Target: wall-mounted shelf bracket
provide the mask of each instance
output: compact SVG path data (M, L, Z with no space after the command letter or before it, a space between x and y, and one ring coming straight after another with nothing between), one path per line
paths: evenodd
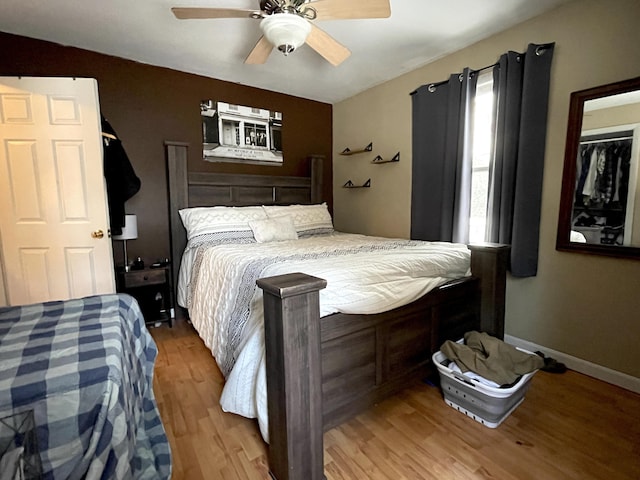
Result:
M356 150L350 150L348 147L343 150L340 154L341 155L352 155L365 152L371 152L373 148L372 142L362 149Z
M400 152L398 152L392 159L386 160L384 159L379 155L374 158L371 163L378 164L384 163L399 162L400 160Z
M371 185L371 179L369 179L362 185L356 185L350 180L347 181L343 186L343 188L369 188Z

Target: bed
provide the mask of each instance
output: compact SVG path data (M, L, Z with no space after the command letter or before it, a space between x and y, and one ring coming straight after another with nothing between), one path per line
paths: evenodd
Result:
M171 476L171 459L169 446L158 412L152 388L153 368L158 349L146 328L138 305L132 297L120 293L0 309L0 419L28 413L33 418L43 479L91 478L116 479L165 479Z
M503 338L505 277L508 246L489 244L470 247L456 245L451 247L455 255L466 255L464 267L436 275L435 283L420 286L399 304L360 310L326 308L327 275L333 284L337 280L330 269L309 269L306 264L294 264L291 271L274 257L265 260L252 279L264 292L263 306L264 318L245 330L252 332L257 328L264 332L266 374L268 414L268 435L262 430L270 445L270 470L274 478L322 478L322 432L435 371L430 358L445 339L458 339L468 330L481 330ZM215 208L241 207L258 212L262 209L322 208L322 157L309 157L309 177L293 177L192 173L187 171L188 145L177 142L166 142L174 285L184 285L177 268L183 255L190 255L181 211ZM192 304L189 295L178 292L179 304L193 307L189 312L191 322L214 354L228 382L234 383L234 373L211 339L221 336L220 327L212 327L213 333L205 331L208 316L217 316L216 306ZM225 296L224 278L229 277L229 268L214 258L207 269L195 261L195 270L202 269L210 277L207 286L210 296ZM239 258L249 258L245 250L234 245L223 247ZM242 346L257 340L253 336L236 340ZM339 233L325 232L325 242L331 243ZM232 357L231 364L244 363L242 353ZM261 292L246 295L254 302L261 299ZM413 244L410 240L385 239L390 242ZM233 387L242 398L247 389ZM264 253L272 247L253 245ZM305 241L302 235L288 243ZM234 290L239 288L233 281L228 283ZM221 399L224 409L226 388ZM352 277L343 286L356 282ZM254 304L250 310L254 312L260 308ZM304 248L313 253L317 247ZM280 216L274 210L270 218Z

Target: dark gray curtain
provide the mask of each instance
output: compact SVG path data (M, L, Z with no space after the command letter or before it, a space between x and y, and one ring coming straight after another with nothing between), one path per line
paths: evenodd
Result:
M470 74L469 68L460 74L452 74L447 82L422 86L412 93L412 133L413 155L411 227L411 238L434 241L450 241L467 243L468 239L468 222L470 207L471 156L469 147L471 140L469 120L471 100L475 91L476 76Z
M496 131L494 146L493 167L490 174L487 226L487 241L511 244L510 270L513 276L524 277L535 276L537 271L540 216L550 73L554 44L536 45L530 44L525 54L514 52L504 53L494 68L494 92L497 98Z
M530 44L526 53L507 52L494 67L494 88L497 100L493 167L490 174L487 241L511 244L510 272L516 276L534 276L537 271L538 241L550 69L554 44L538 45ZM415 239L449 241L467 243L470 198L471 156L471 115L477 77L476 72L465 69L463 74L454 74L445 82L423 86L412 93L412 143L413 149L411 227L411 237Z

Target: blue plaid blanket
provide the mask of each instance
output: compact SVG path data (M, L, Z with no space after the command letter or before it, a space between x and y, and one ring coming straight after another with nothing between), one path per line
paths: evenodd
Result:
M0 308L0 417L33 409L44 479L165 479L171 476L171 458L169 445L158 412L152 388L153 371L157 348L145 325L138 304L129 295L106 295L17 307Z

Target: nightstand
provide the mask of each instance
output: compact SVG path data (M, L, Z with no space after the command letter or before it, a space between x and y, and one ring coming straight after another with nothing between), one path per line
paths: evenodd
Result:
M171 328L173 324L173 320L175 316L173 303L171 281L170 267L160 267L158 268L147 268L139 270L122 271L118 271L116 276L117 280L117 292L126 293L132 296L137 300L139 304L147 324L151 324L159 322L168 322Z

